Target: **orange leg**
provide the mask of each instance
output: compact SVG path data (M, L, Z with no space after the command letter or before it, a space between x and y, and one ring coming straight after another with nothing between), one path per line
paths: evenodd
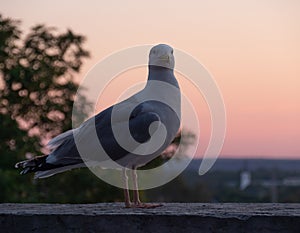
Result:
M138 182L137 177L136 169L133 169L132 171L133 189L133 206L131 207L142 208L153 208L158 207L163 205L161 204L150 204L142 203L139 198Z
M139 198L138 182L137 177L136 169L133 169L132 172L133 188L133 202L135 206L141 205L142 204Z
M124 193L125 203L125 207L128 208L132 207L130 200L130 196L128 186L128 177L126 173L126 169L127 170L125 167L122 171L122 177L124 184Z

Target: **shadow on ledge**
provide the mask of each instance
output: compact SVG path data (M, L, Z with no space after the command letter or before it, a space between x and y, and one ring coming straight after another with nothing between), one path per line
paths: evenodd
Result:
M16 233L39 232L47 233L50 232L83 233L104 232L124 232L128 233L153 232L157 233L166 232L228 232L232 233L251 232L268 232L272 233L279 232L300 232L300 204L239 204L235 203L217 204L189 203L165 203L164 206L153 209L125 209L121 203L101 203L97 204L0 204L0 233L12 232Z

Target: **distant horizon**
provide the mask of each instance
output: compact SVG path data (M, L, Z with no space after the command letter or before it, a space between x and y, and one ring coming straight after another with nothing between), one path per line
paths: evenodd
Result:
M278 157L266 156L268 157L262 156L260 157L256 156L230 156L226 156L221 155L216 159L226 159L243 160L300 160L300 158L294 157ZM204 158L200 157L196 157L196 156L192 159L197 160L197 159L201 160Z

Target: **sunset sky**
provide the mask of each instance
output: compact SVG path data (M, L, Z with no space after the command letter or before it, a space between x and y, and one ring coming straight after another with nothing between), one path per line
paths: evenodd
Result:
M129 47L142 44L166 43L191 55L204 65L213 76L223 96L227 115L227 133L221 156L241 157L286 158L300 158L300 0L238 0L182 1L178 0L168 1L128 1L74 1L2 0L0 4L0 13L5 17L16 18L22 20L22 27L26 32L31 26L41 23L56 27L61 31L68 28L87 37L86 47L91 53L91 59L86 60L78 80L82 79L87 72L99 61L113 52ZM179 78L180 84L184 86L185 92L197 109L200 120L200 126L203 131L200 142L199 155L203 152L207 143L210 128L209 113L201 94L186 84L184 78ZM146 80L146 70L138 69L124 74L122 78L128 78L128 84ZM113 103L114 99L109 99L109 95L104 93L103 99L107 98L102 107ZM112 83L114 94L117 98L123 91Z

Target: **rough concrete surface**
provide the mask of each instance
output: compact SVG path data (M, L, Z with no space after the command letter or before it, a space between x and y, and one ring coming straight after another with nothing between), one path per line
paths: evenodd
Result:
M190 233L195 232L231 232L229 233L257 232L261 233L268 232L300 232L300 204L240 204L236 203L216 204L188 203L166 203L161 207L150 209L130 209L124 208L122 203L101 203L97 204L0 204L0 233L36 232L40 233L57 232L55 233L64 232L68 233L79 232L89 233L100 232L124 232L128 233L133 232L137 233L142 232L186 232Z

